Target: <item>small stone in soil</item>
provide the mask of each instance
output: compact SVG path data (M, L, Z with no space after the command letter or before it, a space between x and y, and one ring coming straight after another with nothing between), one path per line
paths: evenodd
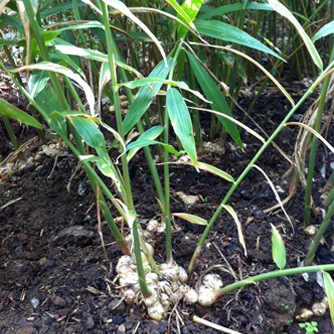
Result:
M119 334L120 333L124 333L126 330L126 328L124 324L121 324L118 329Z
M241 198L245 200L251 200L253 198L253 194L252 191L244 189L241 189L240 194Z
M112 318L113 322L113 323L118 324L122 324L125 320L126 319L122 316L116 316Z
M108 309L112 310L116 314L123 313L125 311L126 307L125 303L123 302L120 303L120 299L114 298L108 305Z
M53 299L52 298L52 302L56 305L62 307L66 305L66 303L65 299L61 298L63 297L57 296Z
M89 316L86 318L86 325L88 329L93 329L95 326L95 324L93 319L91 315L87 315Z

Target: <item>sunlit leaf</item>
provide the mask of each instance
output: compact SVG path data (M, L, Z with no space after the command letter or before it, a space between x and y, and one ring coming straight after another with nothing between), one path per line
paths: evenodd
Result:
M211 102L207 100L204 96L197 91L190 89L188 85L184 82L179 82L171 80L167 80L160 78L149 77L138 80L124 83L118 84L116 86L119 90L119 88L124 86L129 88L132 89L139 87L140 87L153 83L160 83L173 86L182 89L189 91L200 99L207 103L211 103Z
M33 126L39 129L43 129L43 126L31 116L28 114L17 108L11 104L0 98L0 114L10 117L24 124L28 125Z
M174 213L171 215L178 217L187 221L193 224L199 225L203 225L206 226L207 224L207 220L204 219L197 216L185 213Z
M91 115L95 115L95 100L93 92L91 88L87 82L82 79L79 75L74 73L69 69L61 65L50 62L45 61L38 63L27 66L24 66L10 71L14 73L27 70L33 71L34 70L49 71L59 73L65 75L78 83L84 91L86 95L87 101L89 105Z
M174 130L176 134L179 138L182 145L184 149L187 153L192 161L193 164L196 169L198 168L197 156L194 137L193 134L193 129L189 112L186 104L183 98L179 92L175 88L170 88L167 92L166 102L166 106L169 117Z
M276 228L273 224L271 224L272 228L272 256L275 262L280 269L284 269L284 268L286 264L286 252L284 243L282 238L280 234Z
M277 0L268 0L268 2L273 8L273 9L281 15L288 19L294 26L303 40L315 64L319 67L322 72L323 69L323 64L320 56L311 40L302 27L298 21L289 10L289 9L282 4Z

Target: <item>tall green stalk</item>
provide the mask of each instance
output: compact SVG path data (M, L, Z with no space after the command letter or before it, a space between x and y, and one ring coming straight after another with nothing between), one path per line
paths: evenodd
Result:
M309 226L311 222L311 212L312 192L312 188L314 171L315 167L316 157L318 142L318 137L313 136L313 138L310 156L309 163L307 180L306 187L305 199L304 220L305 226ZM314 128L317 132L319 132L323 115L324 108L327 97L327 92L330 79L329 75L324 81L322 86L316 121ZM330 60L331 63L334 59L334 49L332 49Z

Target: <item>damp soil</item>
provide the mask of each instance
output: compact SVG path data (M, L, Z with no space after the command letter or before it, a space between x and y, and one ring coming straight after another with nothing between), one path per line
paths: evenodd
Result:
M55 169L50 177L55 158L43 155L39 164L16 172L11 178L2 181L0 191L0 207L10 204L0 211L0 333L32 334L37 333L167 333L168 321L155 322L149 319L143 304L130 307L121 301L111 282L116 278L115 267L121 254L105 222L101 221L107 259L104 253L97 227L96 199L83 172L76 170L78 161L69 152L60 156ZM265 214L264 210L276 204L275 196L262 174L253 168L227 203L237 212L242 226L248 255L239 242L237 228L232 218L224 211L220 214L207 238L188 285L194 287L208 270L221 276L225 286L235 281L278 269L271 257L271 224L275 225L283 237L286 246L287 260L286 268L298 267L304 258L312 238L303 232L304 189L300 184L296 193L285 207L293 223L294 231L280 210ZM311 274L307 281L301 276L282 277L250 285L222 297L210 308L190 307L181 302L178 307L180 319L173 313L169 321L171 333L221 333L216 330L191 322L194 315L244 334L304 333L294 318L301 308L307 308L324 297L324 291L317 281L316 274ZM198 173L189 166L171 165L171 211L189 213L210 220L231 185L227 181L205 172ZM159 216L159 208L156 203L155 192L147 165L142 153L138 153L129 165L135 205L143 227L149 220ZM260 146L260 142L246 132L242 132L243 152L227 139L225 153L219 152L203 155L200 159L238 177ZM174 260L186 270L203 229L176 217L172 239ZM269 135L286 115L288 102L279 94L264 95L255 106L252 117ZM291 165L270 145L257 163L267 174L277 188L282 199L287 197L293 173L283 178ZM319 145L313 191L316 206L321 206L321 191L331 171L330 162L334 160L333 154L325 152L324 147ZM325 234L325 243L318 249L315 259L316 264L334 263L332 248L333 221ZM283 128L275 141L288 156L292 156L298 128ZM318 322L319 333L328 334L334 333L329 311L322 317L309 319ZM165 246L164 235L158 235L155 250L155 260L159 263L165 262ZM178 195L180 191L187 195L199 196L198 203L186 206ZM209 132L210 116L201 113L201 123L205 134ZM37 142L25 154L27 158L38 150L42 143ZM309 100L297 113L302 115L313 100ZM0 134L1 143L9 141L4 130ZM5 157L11 147L4 145L1 154ZM246 98L241 103L245 109L252 100ZM326 164L326 179L319 171ZM313 216L313 223L319 224L322 218ZM333 133L329 133L328 142L334 143ZM163 176L163 166L158 166L159 175ZM115 209L110 209L114 217L119 216ZM236 110L236 117L242 119L243 115ZM49 137L49 142L57 143L56 138ZM249 120L248 126L254 127Z

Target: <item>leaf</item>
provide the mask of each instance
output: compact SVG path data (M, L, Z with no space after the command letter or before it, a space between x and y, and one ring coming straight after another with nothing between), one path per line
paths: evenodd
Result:
M191 20L187 13L186 12L183 7L180 6L176 0L166 0L175 10L176 11L179 18L182 18L182 21L186 23L186 24L190 26L191 22Z
M213 102L210 106L212 110L216 110L231 117L233 117L229 107L224 98L223 94L217 86L214 81L197 60L194 56L187 52L188 59L190 60L191 66L193 70L199 84L203 91L206 98ZM232 138L237 144L242 149L242 144L239 132L236 125L231 121L217 115L218 118Z
M0 114L11 117L12 118L18 121L27 125L33 126L39 129L43 129L43 126L36 120L33 117L19 109L15 107L11 104L0 98Z
M325 25L312 37L312 41L314 42L318 40L323 37L327 36L334 33L334 20Z
M46 85L44 89L38 94L36 95L35 99L36 103L40 106L48 117L55 111L61 112L62 110L56 94L54 90L50 85ZM62 135L63 136L67 136L67 125L65 120L63 119L54 119L53 121L52 119L50 124L52 128L56 130L57 129Z
M187 221L193 224L199 225L203 225L206 226L207 224L207 220L204 219L194 215L183 213L174 213L171 215L178 217Z
M233 177L227 173L223 171L218 168L208 164L202 162L198 162L198 167L199 169L210 173L220 177L230 182L234 183L235 181Z
M189 87L185 82L179 82L171 80L167 80L160 78L148 77L141 79L137 80L119 84L116 85L117 89L124 86L129 88L132 89L153 83L160 83L173 86L182 89L186 90L190 92L202 100L207 103L212 103L206 99L203 95L198 92L191 89Z
M49 76L48 72L44 71L35 71L30 75L28 83L28 91L31 97L33 98L43 90L46 85L49 78Z
M200 34L208 36L222 40L246 46L272 55L284 61L285 60L275 52L242 30L238 28L222 22L214 20L208 21L198 19L194 21L196 28Z
M44 62L37 63L32 65L26 66L11 70L12 73L16 73L22 71L29 70L33 71L34 70L42 70L54 72L62 74L70 78L75 81L81 86L84 91L86 95L87 101L89 105L91 115L95 115L95 100L93 92L91 88L86 81L83 80L79 75L74 73L69 69L61 65L52 63L53 62L42 61Z
M106 176L110 178L114 181L116 185L118 190L121 191L120 184L120 182L114 172L110 165L103 158L92 155L80 155L79 158L82 161L88 161L93 163L94 161L97 165L97 166L102 173Z
M298 21L288 9L282 4L278 1L276 0L268 0L269 5L278 13L283 16L291 22L295 27L299 34L303 40L314 62L319 68L322 72L323 70L323 64L320 56L311 40L302 27Z
M141 20L134 15L132 13L129 9L125 4L118 0L101 0L104 2L108 5L120 11L126 16L143 29L143 31L147 33L151 38L154 42L158 48L162 56L165 63L165 66L168 67L167 63L167 59L164 50L161 45L159 41L155 36Z
M323 272L325 285L325 289L326 291L330 310L331 318L334 325L334 283L331 277L327 272Z
M184 1L181 7L188 16L189 17L191 21L189 24L194 28L195 28L192 22L195 19L200 9L203 2L203 0L187 0L189 1ZM184 37L188 31L185 27L180 25L181 24L176 23L177 28L178 32L178 37L179 39L184 38ZM179 17L179 13L177 16Z
M196 151L195 142L193 134L193 129L189 112L186 104L183 98L179 92L175 88L170 88L167 92L166 102L166 106L169 117L174 130L176 134L179 138L182 145L184 149L187 153L192 161L194 167L198 170L197 154Z
M157 83L152 85L154 92L151 91L149 87L145 86L141 87L137 96L131 105L127 114L123 122L123 132L125 136L135 125L147 110L150 104L152 103L153 99L160 89L163 83ZM164 62L162 60L154 69L148 77L157 77L165 79L167 77L169 70L164 66ZM172 58L167 58L169 68L173 62Z
M246 6L245 6L241 3L236 3L229 5L222 6L208 12L200 16L201 19L208 19L214 16L217 16L222 15L229 12L238 11L243 9L247 9L252 10L250 9L261 10L272 11L273 9L270 5L261 3L253 2L248 2Z
M244 253L247 258L247 251L242 230L242 226L239 220L237 215L232 207L228 205L222 204L221 204L224 209L232 216L237 226L238 234L240 244L242 245L244 249Z
M130 144L127 146L127 150L131 150L136 148L140 148L151 145L155 144L159 144L163 146L171 153L179 157L182 152L180 152L176 151L174 147L168 144L162 143L158 141L147 139L139 139L134 142Z
M272 256L274 260L277 265L281 270L285 268L286 262L286 252L284 243L282 238L275 226L271 223L272 229Z
M139 140L147 139L149 140L153 140L163 132L164 128L163 126L155 126L143 133L138 139ZM128 163L130 161L135 154L135 153L139 151L140 147L136 147L138 148L133 148L129 151L127 159L128 159Z

